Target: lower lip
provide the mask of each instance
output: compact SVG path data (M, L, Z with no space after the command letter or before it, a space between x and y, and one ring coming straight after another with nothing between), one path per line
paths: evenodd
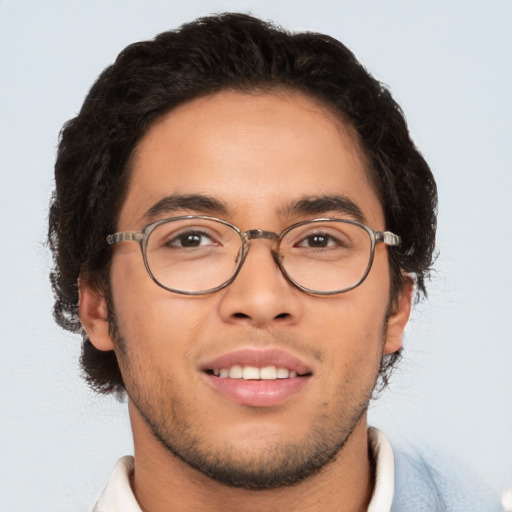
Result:
M309 377L299 377L283 379L269 380L248 380L242 379L220 378L213 375L205 374L207 380L212 387L222 395L233 401L243 405L255 407L266 407L278 405L282 403L287 399L301 390L309 382Z

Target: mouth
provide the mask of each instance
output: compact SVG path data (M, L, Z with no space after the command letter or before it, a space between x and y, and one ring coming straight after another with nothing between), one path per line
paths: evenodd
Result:
M274 349L272 350L243 350L221 356L203 366L202 370L208 383L218 393L229 400L244 405L258 407L266 407L278 405L300 392L313 376L312 368L299 359L284 351Z
M206 370L206 373L221 378L252 380L266 380L289 379L299 377L306 377L312 374L308 372L303 374L298 373L294 370L281 366L269 365L260 368L256 366L236 364L229 367L217 368Z

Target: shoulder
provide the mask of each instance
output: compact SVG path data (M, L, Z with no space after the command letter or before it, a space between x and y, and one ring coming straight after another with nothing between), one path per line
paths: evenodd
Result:
M443 457L427 455L416 450L407 452L395 449L395 489L392 512L498 512L502 510L500 506L498 497L494 498L481 482L465 468Z

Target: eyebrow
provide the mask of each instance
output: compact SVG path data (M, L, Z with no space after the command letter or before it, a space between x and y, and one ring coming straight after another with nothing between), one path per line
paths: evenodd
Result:
M228 215L228 208L224 203L213 197L201 194L172 194L161 199L147 210L144 215L144 218L152 219L160 216L164 214L171 214L178 211L187 210L197 213L198 212L206 214L217 214Z
M326 196L306 196L292 202L278 211L279 216L301 216L324 215L335 212L344 215L348 215L360 222L365 222L365 217L357 204L346 196L342 195L330 195ZM211 196L200 194L172 194L161 199L145 212L144 218L151 220L158 217L185 210L195 213L222 215L229 215L229 210L226 204L218 199Z
M355 221L364 222L365 218L362 211L356 203L346 196L340 195L329 195L327 196L314 196L306 197L293 201L289 206L284 209L282 213L288 215L324 215L328 213L334 212L353 217Z

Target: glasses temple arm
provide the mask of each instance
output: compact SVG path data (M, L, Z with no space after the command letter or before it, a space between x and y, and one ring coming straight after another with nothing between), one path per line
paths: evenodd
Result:
M385 231L381 232L377 232L376 235L376 241L378 242L383 241L386 245L391 246L399 246L401 243L401 237L389 231Z
M140 242L144 237L143 233L139 232L120 232L111 234L106 237L107 245L113 245L121 242L130 241L135 241Z

